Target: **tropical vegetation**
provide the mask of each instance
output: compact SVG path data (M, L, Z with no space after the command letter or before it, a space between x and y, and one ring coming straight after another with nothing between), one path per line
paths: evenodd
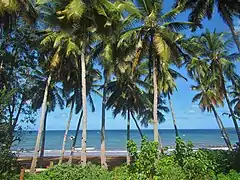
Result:
M11 151L12 144L21 140L21 132L26 130L24 124L35 124L36 114L40 111L40 121L29 175L27 179L90 179L235 179L240 179L238 160L239 156L240 134L239 124L240 116L240 79L239 75L240 45L239 33L234 25L235 20L239 20L240 12L240 2L236 0L231 1L211 0L177 0L172 2L172 7L167 12L164 5L171 2L160 0L118 0L114 1L106 0L36 0L0 0L0 138L0 158L4 164L0 166L0 178L12 177L20 171L15 155ZM178 79L192 82L191 90L196 93L191 101L198 104L200 109L213 114L228 150L223 151L193 150L192 144L186 144L180 139L179 134L178 122L172 97L178 90ZM42 166L42 160L44 156L47 116L51 112L56 112L57 108L63 109L68 108L70 112L66 122L66 127L62 142L61 155L57 166L37 175L33 175L38 167ZM112 111L114 117L120 114L126 121L127 153L126 161L127 165L116 168L110 171L106 160L106 111ZM101 128L100 151L101 167L88 164L87 151L88 107L95 112L94 94L102 98L101 109ZM165 115L170 111L176 138L176 144L174 152L170 154L165 154L159 131L159 124L166 120ZM205 29L203 21L207 17L210 21L216 9L231 32L220 32L216 29ZM73 114L78 114L79 118L76 129L76 134L71 146L68 165L62 165L66 149L66 145ZM219 107L226 107L227 112L223 113L233 124L238 142L235 144L231 141L219 111ZM73 165L73 158L80 124L82 128L81 139L81 165ZM135 124L142 139L142 143L139 153L137 146L131 139L131 120ZM141 130L141 126L153 126L154 143L146 140ZM187 77L181 74L182 69L186 70ZM192 34L197 30L202 32L197 35ZM189 16L185 20L183 14Z

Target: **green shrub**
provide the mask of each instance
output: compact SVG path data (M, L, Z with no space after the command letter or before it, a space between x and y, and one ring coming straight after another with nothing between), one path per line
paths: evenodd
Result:
M0 179L2 180L6 180L10 179L12 180L14 176L20 172L20 167L17 161L15 154L11 153L8 149L9 148L2 148L0 151Z
M214 166L214 170L216 174L222 173L226 174L229 173L230 170L233 169L233 163L235 159L235 152L231 151L219 150L211 150L203 149L200 151L203 151L205 155L206 155L208 159L212 161L212 165Z
M80 165L69 166L69 165L54 166L54 167L47 170L38 174L31 175L27 175L25 179L28 180L111 180L111 175L108 171L104 169L99 166L89 164L84 167L83 167Z
M235 154L233 162L233 169L237 171L238 172L240 172L240 147L238 147L238 148L235 152Z
M138 154L137 149L137 145L133 141L129 141L128 144L128 148L131 156L132 162L130 168L130 170L131 174L135 174L136 177L137 175L137 179L144 179L153 177L155 173L155 165L158 159L159 154L158 147L156 142L152 142L148 141L146 137L145 137L142 139L140 151Z
M128 166L124 165L125 166L122 166L114 168L112 172L111 171L111 176L113 180L127 180L131 178L131 177Z
M154 179L171 180L182 180L186 179L186 175L182 168L181 168L175 160L173 156L162 156L158 162L157 161L156 168L156 173L154 177Z
M233 170L231 170L227 175L221 174L218 175L218 180L240 180L240 174Z
M187 174L187 179L193 179L197 180L204 179L214 179L215 177L215 166L214 162L210 159L209 159L207 154L204 150L193 151L193 146L191 142L187 143L184 142L181 138L177 138L176 141L176 149L173 154L177 163L182 167L185 172L186 176Z
M204 152L200 150L194 152L183 160L183 168L186 174L188 179L200 180L205 179L214 179L215 177L214 167L213 162L209 159L208 158Z

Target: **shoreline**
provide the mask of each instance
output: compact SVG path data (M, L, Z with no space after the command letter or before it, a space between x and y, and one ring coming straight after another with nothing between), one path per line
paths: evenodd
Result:
M128 155L126 150L108 150L110 151L106 151L106 156L112 157L119 156L119 157ZM21 150L17 151L12 150L12 152L16 154L17 157L32 157L34 152L34 150ZM44 152L44 156L47 157L59 157L61 153L61 150L45 150ZM90 148L89 150L87 147L87 156L92 157L96 157L100 156L101 151ZM216 150L227 150L229 149L225 146L218 146L216 147L208 147L192 148L195 150L201 149ZM74 151L74 157L81 156L81 148L75 148L78 149ZM170 148L164 151L168 154L175 150L174 148ZM70 153L70 150L66 150L64 154L64 157L68 157Z

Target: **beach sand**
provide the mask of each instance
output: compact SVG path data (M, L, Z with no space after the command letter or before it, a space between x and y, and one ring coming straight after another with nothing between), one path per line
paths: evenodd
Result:
M117 166L119 166L125 163L126 161L126 157L124 156L108 156L107 158L107 162L109 169L111 169ZM49 157L44 157L42 163L43 161L42 166L43 164L42 168L48 168L50 165L51 160L55 166L56 164L57 166L59 159L59 157L55 156L47 156ZM29 169L31 165L32 157L20 157L16 160L20 163L21 168L28 169ZM100 157L98 156L88 156L87 159L87 161L92 163L93 164L100 165ZM79 164L81 160L81 157L79 156L74 156L73 159L73 164ZM69 158L67 155L63 160L63 163L67 163ZM39 163L39 160L38 161Z

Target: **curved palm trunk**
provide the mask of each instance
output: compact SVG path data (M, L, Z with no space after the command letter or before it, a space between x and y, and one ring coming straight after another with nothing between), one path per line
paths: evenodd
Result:
M127 122L127 143L130 139L130 113L128 109ZM130 165L130 156L128 148L127 149L127 158L126 156L127 165Z
M71 165L72 163L73 156L75 148L76 142L77 139L80 126L83 114L83 112L81 112L77 126L76 133L75 132L75 137L72 144L71 149L70 155L68 163L69 164Z
M177 138L179 136L178 129L176 124L176 120L175 115L174 113L172 104L170 95L168 92L168 98L170 109L172 116L174 128L175 130L175 134Z
M84 41L82 45L81 61L82 75L81 73L82 83L82 99L83 117L82 135L82 142L81 163L84 167L86 164L87 158L86 153L86 149L87 131L87 112L86 95L86 65L85 61L86 45Z
M106 157L106 153L105 155L106 150L105 139L105 117L106 101L107 99L106 94L108 79L105 75L105 79L103 91L102 108L102 114L101 131L101 165L103 168L107 168Z
M226 144L230 151L231 149L232 151L232 148L230 140L225 128L224 127L224 126L221 119L220 118L214 106L211 107L214 113L214 115L218 124L220 130Z
M36 141L34 154L31 165L30 172L30 173L34 173L36 168L38 155L39 155L40 144L42 136L43 126L44 126L44 122L47 106L47 101L48 91L51 80L51 73L48 78L47 83L45 89L43 101L42 105L42 109L40 122L40 126L38 132L37 138Z
M61 155L59 161L59 163L57 164L61 165L62 163L65 151L65 147L67 139L67 137L70 126L73 112L74 103L72 102L71 108L70 111L69 118L67 124L67 125L64 136L63 141Z
M234 25L232 21L228 16L224 16L225 21L226 19L227 24L229 27L233 36L233 38L235 42L239 52L240 54L240 43L238 35L236 31L235 30ZM225 8L222 8L222 11L225 12Z
M132 112L131 115L134 121L139 133L141 137L141 140L143 138L143 134L140 128L136 119L133 114Z
M239 144L240 142L240 132L237 120L232 109L231 105L227 92L225 84L223 74L222 76L222 71L221 73L221 79L223 88L224 96L226 100L231 116L233 121L236 132L237 134Z
M46 132L46 126L48 111L48 107L47 107L44 120L44 124L43 128L42 139L41 149L40 153L39 166L42 167L43 158L44 156L45 146Z

